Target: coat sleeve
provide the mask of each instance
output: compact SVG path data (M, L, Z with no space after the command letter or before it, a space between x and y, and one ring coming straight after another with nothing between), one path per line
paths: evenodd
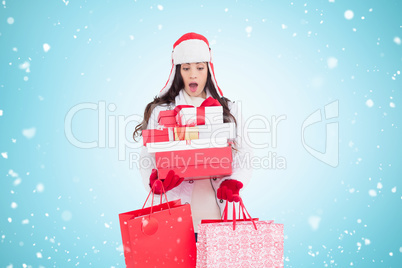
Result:
M212 181L213 186L216 192L224 180L232 179L240 181L243 183L244 187L247 185L251 178L252 174L251 160L253 156L253 152L252 149L244 137L244 126L243 119L241 113L238 109L238 105L235 103L230 103L231 107L229 106L231 114L236 118L237 127L236 132L235 146L236 150L232 150L232 155L233 159L232 164L232 175L228 176L218 179Z
M143 146L141 149L140 156L140 160L139 169L143 182L144 185L147 192L150 191L149 180L152 170L156 168L155 158L153 154L148 153L146 146ZM157 128L158 124L158 120L157 120L159 112L164 109L162 108L164 107L158 106L154 108L148 121L147 129L153 129Z

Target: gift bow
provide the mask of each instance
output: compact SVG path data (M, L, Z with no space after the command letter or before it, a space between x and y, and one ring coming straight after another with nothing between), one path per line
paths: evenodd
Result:
M211 97L209 97L203 101L199 107L195 107L191 105L180 105L176 106L174 110L175 112L175 116L184 108L196 108L196 125L205 125L205 107L216 106L221 106L221 105L218 100L215 99ZM180 121L182 120L178 120L180 125Z

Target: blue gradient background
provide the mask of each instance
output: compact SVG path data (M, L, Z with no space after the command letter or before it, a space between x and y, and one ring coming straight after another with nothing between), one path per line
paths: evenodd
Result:
M172 44L184 33L194 31L207 36L213 50L217 80L227 98L241 102L244 117L286 115L287 119L279 122L277 148L255 149L256 156L265 157L270 152L286 159L286 169L256 168L250 183L243 191L244 201L251 214L263 220L274 220L285 225L285 267L402 267L401 201L401 146L400 117L402 47L393 38L402 38L402 3L398 1L173 1L69 1L8 1L2 2L0 10L0 111L0 151L5 156L0 156L0 267L115 267L124 267L118 218L118 213L140 208L146 196L137 167L130 167L129 154L138 154L141 143L133 143L130 137L136 122L127 118L131 115L142 115L145 106L164 85L169 74ZM334 169L311 156L303 147L301 140L301 125L310 114L335 100L339 100L339 117L330 121L339 123L339 165ZM90 149L76 148L65 137L65 117L71 108L80 103L114 104L117 109L105 110L106 126L116 133L115 143L125 145L120 149L108 141L113 139L108 133L105 145ZM79 111L73 118L72 131L80 141L98 141L98 110ZM319 150L325 151L325 121L306 129L306 143ZM270 143L271 133L259 133L251 136L254 143ZM327 61L331 56L338 60L336 68L329 68ZM23 135L23 129L37 130L31 139ZM354 12L354 19L348 20L343 16L346 9ZM131 122L118 127L119 118ZM29 61L29 71L18 66ZM47 52L42 48L45 42L52 48ZM38 184L45 186L43 191L37 191ZM263 123L255 121L255 127L262 127ZM369 100L373 101L372 108L365 104ZM11 16L14 20L13 25L7 22Z

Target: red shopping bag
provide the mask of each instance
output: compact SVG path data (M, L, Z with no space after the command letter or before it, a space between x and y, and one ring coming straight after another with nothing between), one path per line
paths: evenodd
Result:
M227 221L228 203L226 205L222 220L203 220L198 228L197 259L197 268L215 268L213 267L226 268L240 267L249 268L263 268L284 267L283 258L283 245L284 241L283 234L283 224L274 224L273 221L260 221L250 216L244 206L242 200L240 200L240 209L239 218L242 214L243 219L236 219L236 214L233 207L233 221Z
M137 267L195 267L196 263L196 248L192 217L189 204L181 205L181 200L177 200L145 208L141 209L119 214L120 225L126 265L128 268ZM147 201L152 192L152 204L154 204L152 189L147 198Z

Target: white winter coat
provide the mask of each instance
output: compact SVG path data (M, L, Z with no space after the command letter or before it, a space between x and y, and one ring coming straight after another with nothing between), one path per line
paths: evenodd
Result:
M221 178L211 178L211 184L216 194L217 190L223 181L229 179L234 179L242 182L245 188L251 178L252 172L250 161L252 158L252 151L250 146L243 140L243 128L241 125L243 121L238 113L238 107L236 103L230 102L229 101L228 106L232 115L236 118L237 124L236 138L237 150L232 150L233 156L232 175ZM194 181L184 181L177 187L167 192L167 197L169 201L181 199L182 204L190 204L193 190ZM141 149L140 163L146 163L146 165L140 165L140 171L146 191L150 191L149 180L152 169L156 168L155 159L154 154L149 154L145 146ZM175 97L175 103L156 106L153 110L149 119L147 129L156 129L158 126L158 115L160 111L169 110L174 109L176 105L187 105L182 90L179 94ZM215 197L222 215L226 202ZM154 201L155 205L159 203L160 196L156 195ZM211 96L207 89L207 98ZM150 199L147 204L148 205L152 204L151 203ZM229 213L229 219L231 214Z

